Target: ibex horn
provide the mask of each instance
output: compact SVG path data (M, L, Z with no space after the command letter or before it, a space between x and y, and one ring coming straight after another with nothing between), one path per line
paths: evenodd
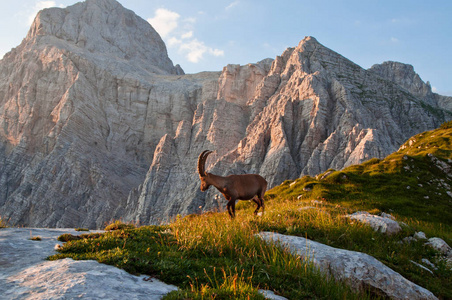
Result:
M198 159L198 172L200 176L205 176L205 164L207 157L213 151L208 150L204 150L200 155Z

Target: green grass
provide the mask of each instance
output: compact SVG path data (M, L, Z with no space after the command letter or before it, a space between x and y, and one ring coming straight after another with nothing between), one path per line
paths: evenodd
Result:
M452 179L432 161L431 154L443 163L452 160L452 130L448 122L439 129L422 133L413 137L403 145L399 151L390 155L383 160L373 159L359 165L354 165L339 171L330 170L315 177L306 176L297 180L294 185L289 186L290 182L286 182L267 193L267 197L283 196L289 199L302 195L306 199L324 199L330 203L336 203L354 209L371 210L392 213L404 218L413 218L419 220L452 226L452 197L448 195L448 191L452 196ZM302 190L307 187L313 190L306 192ZM452 170L447 174L452 175Z
M145 226L137 228L126 228L105 233L96 238L82 235L82 239L68 241L51 260L67 257L75 259L92 259L124 269L133 274L145 274L156 277L167 283L173 283L182 289L178 292L167 295L168 299L209 299L215 295L215 299L247 298L254 299L263 299L257 292L258 288L270 289L292 299L312 298L317 299L367 299L367 295L353 293L347 285L326 278L309 264L275 245L265 243L255 236L260 227L255 222L255 218L246 213L232 222L227 214L222 213L187 217L177 220L169 226Z
M117 220L106 226L104 230L108 231L124 229L128 229L135 228L135 225L131 224L127 224L118 220Z
M75 228L75 231L91 231L87 228Z
M424 231L428 237L440 237L452 246L452 232L451 197L446 194L452 184L447 174L433 163L430 154L445 162L452 158L452 124L445 124L438 130L423 133L412 138L397 152L382 160L372 159L360 165L351 166L341 171L330 170L315 177L306 176L295 181L288 181L268 191L265 196L266 212L261 218L253 215L254 205L248 201L237 202L237 219L231 221L226 212L180 217L167 226L148 226L138 227L120 222L112 223L107 233L82 235L76 240L66 236L68 241L57 254L49 259L69 257L76 259L93 259L122 268L133 274L146 274L178 286L181 290L168 294L165 299L263 299L256 291L261 288L271 290L290 299L373 299L378 297L370 291L355 293L344 283L328 279L309 263L277 245L266 243L255 236L260 231L272 231L290 235L302 236L334 247L367 253L376 258L406 278L429 290L441 299L452 299L452 272L439 257L439 253L420 242L400 243L403 238L411 236L418 231ZM366 210L372 213L387 212L395 216L397 220L405 223L400 233L390 236L373 231L370 227L343 217L357 210ZM422 263L423 257L435 263L438 268L431 274L411 262Z

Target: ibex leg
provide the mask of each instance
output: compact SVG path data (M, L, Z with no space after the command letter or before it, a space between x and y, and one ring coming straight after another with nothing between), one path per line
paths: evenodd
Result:
M228 212L231 218L234 218L235 216L235 202L236 200L234 199L232 199L228 201L227 206Z
M262 205L261 203L262 203L259 198L255 197L251 200L257 204L257 207L255 211L254 212L254 213L256 216L259 210Z

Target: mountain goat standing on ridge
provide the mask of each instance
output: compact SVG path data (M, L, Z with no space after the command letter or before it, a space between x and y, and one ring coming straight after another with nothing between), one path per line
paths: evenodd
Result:
M235 204L236 200L252 200L258 205L254 213L256 215L261 206L264 213L264 201L263 197L267 188L267 181L261 176L257 174L230 175L226 177L220 176L205 172L205 163L208 156L213 151L205 150L200 155L198 159L198 171L201 182L200 190L204 192L212 185L220 191L228 202L227 207L229 215L233 218L235 217Z

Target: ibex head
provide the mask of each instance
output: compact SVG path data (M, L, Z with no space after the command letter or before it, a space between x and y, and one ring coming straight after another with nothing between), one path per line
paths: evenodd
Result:
M208 173L205 172L205 163L208 156L213 151L205 150L200 155L198 159L198 171L201 182L201 184L200 188L203 192L207 190L211 184L207 182Z

